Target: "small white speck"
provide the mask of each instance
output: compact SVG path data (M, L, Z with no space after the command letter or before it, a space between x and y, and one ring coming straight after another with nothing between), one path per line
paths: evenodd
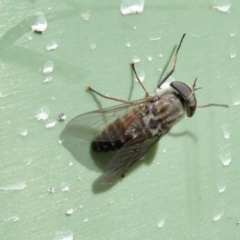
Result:
M164 56L161 54L159 54L158 57L161 58Z
M233 105L236 106L240 105L240 98L234 98L233 101Z
M20 221L20 218L17 216L14 216L10 217L4 221L9 221L16 222Z
M151 61L153 60L152 56L148 56L147 58L150 62Z
M125 15L131 14L138 13L138 14L143 12L144 4L144 0L122 0L120 8L122 14Z
M49 61L45 63L43 67L43 73L46 75L52 72L54 68L54 65L52 61Z
M127 47L131 47L131 43L130 42L126 42L125 46Z
M229 13L230 11L231 4L229 0L215 0L215 7L214 5L213 9L216 9L224 13Z
M32 31L38 33L44 33L44 32L47 28L47 21L45 15L41 12L39 11L37 12L33 15L37 16L37 20L35 24L31 26Z
M134 56L132 60L135 64L136 63L140 62L140 58L136 56Z
M61 184L61 188L62 192L68 192L70 188L67 183L63 182Z
M86 218L85 217L84 222L88 222L89 220L90 219Z
M58 140L59 144L61 144L65 141L60 139Z
M48 123L44 126L47 128L53 128L57 123L57 121L53 121Z
M67 117L66 114L63 113L58 116L58 120L61 122L65 121Z
M215 222L220 220L223 214L221 213L219 214L217 214L217 215L213 217L213 221Z
M43 80L43 84L44 83L50 82L53 78L54 77L49 77L49 76L44 79L46 80Z
M36 111L35 117L38 121L42 121L42 122L47 120L49 116L50 111L49 110L47 107L44 106L40 108Z
M55 189L52 187L50 187L46 190L50 193L55 193Z
M165 219L161 219L163 220L159 221L158 226L157 224L158 228L160 228L164 227L165 221Z
M224 183L216 183L217 188L219 193L223 193L226 189L226 184Z
M88 46L93 50L96 49L96 44L92 43Z
M73 162L69 162L69 166L73 166Z
M46 45L46 50L50 51L53 50L57 49L58 48L58 44L54 41L50 41L52 42L48 43L47 47Z
M228 130L228 126L229 128L228 124L221 124L221 126L224 136L225 139L229 139L230 138L230 134Z
M148 40L152 41L156 41L162 39L159 37L155 38L151 38Z
M237 32L235 29L234 31L231 31L230 33L231 38L232 37L236 36Z
M73 214L73 209L70 209L66 211L66 215L69 216Z
M90 12L85 13L81 14L82 19L86 21L88 21L90 18Z
M113 200L112 198L108 200L109 204L111 204L111 206L114 202L114 198Z
M25 137L26 135L27 137L28 131L27 129L20 129L19 133L21 133L19 134Z
M33 159L31 158L24 160L26 166L30 165L33 161Z
M73 240L73 233L71 231L67 230L65 231L60 231L56 232L53 240Z
M1 190L8 191L20 191L24 190L27 186L25 182L18 182L16 183L11 185L0 187Z
M231 160L231 153L229 152L225 152L227 153L223 153L219 155L219 157L221 161L224 166L228 166L230 164Z

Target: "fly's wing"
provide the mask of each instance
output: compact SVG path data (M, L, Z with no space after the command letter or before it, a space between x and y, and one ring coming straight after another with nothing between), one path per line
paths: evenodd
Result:
M66 128L69 130L77 137L92 141L97 137L97 135L111 123L115 121L115 120L123 115L128 113L132 111L140 104L144 104L150 100L150 98L146 98L139 100L130 102L129 104L122 104L108 108L98 110L82 114L74 118L67 124ZM119 139L110 139L113 141ZM115 136L116 138L119 136Z
M109 185L116 181L118 179L124 176L125 174L131 166L143 156L162 138L169 130L165 130L157 136L153 138L149 139L144 138L143 134L140 135L128 141L114 156L110 161L108 164L106 169L102 176L102 184L105 185Z

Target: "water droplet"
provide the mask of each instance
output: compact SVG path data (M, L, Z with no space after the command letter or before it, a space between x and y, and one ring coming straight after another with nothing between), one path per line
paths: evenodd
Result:
M37 19L35 24L31 26L32 31L38 33L42 34L47 28L47 21L45 15L41 12L39 11L37 12L33 15L37 16Z
M131 43L130 42L126 42L125 46L127 47L131 47Z
M114 202L114 198L113 200L112 198L108 200L109 204L113 204Z
M147 58L150 62L151 61L153 60L152 56L148 56Z
M48 128L53 128L57 123L57 121L51 121L45 125L47 129Z
M240 105L240 98L238 97L237 97L233 99L233 105L236 106Z
M144 4L144 0L122 0L120 8L122 14L124 15L136 13L139 13L143 12Z
M50 111L49 110L47 107L44 106L42 107L36 111L35 117L38 121L42 121L42 122L47 120L49 116Z
M228 130L229 125L227 124L221 124L221 126L224 136L225 139L229 139L230 138L230 134Z
M54 65L52 61L48 61L48 62L44 64L43 69L43 73L46 75L52 72L54 68Z
M52 187L50 187L46 190L50 193L55 193L55 189Z
M140 70L139 72L138 70L138 76L141 82L143 82L145 78L145 74L144 71ZM135 78L135 81L138 82L137 78Z
M60 231L56 232L53 240L73 240L73 233L71 231L67 230L65 231Z
M9 221L16 222L20 221L20 218L17 216L13 216L8 218L4 221Z
M140 58L136 56L134 56L132 60L134 63L140 62Z
M43 82L44 83L50 82L53 78L54 77L48 77L50 76L46 77L45 81L44 79Z
M213 217L213 221L215 221L215 222L220 220L223 214L224 213L220 213L218 214Z
M157 38L151 38L148 40L152 41L156 41L162 39L159 37L155 37Z
M24 182L17 182L17 183L10 185L2 187L0 187L1 190L10 191L21 191L27 187L26 183Z
M160 220L157 226L159 227L157 228L161 228L164 227L165 219L161 219L163 220Z
M217 189L218 187L218 192L221 193L223 193L226 189L226 185L223 181L222 183L216 183Z
M62 122L66 120L67 117L66 114L63 113L58 116L58 121Z
M237 32L236 28L234 31L233 29L230 33L231 38L232 37L236 36Z
M81 14L82 19L86 21L88 21L90 18L90 12L85 13Z
M25 128L21 128L23 129L20 129L19 133L21 134L19 135L26 136L27 136L28 132L29 131Z
M212 8L215 8L220 11L224 13L228 13L231 11L229 11L231 6L231 2L228 0L215 0L214 3L214 7Z
M230 58L235 58L237 54L237 50L233 45L230 50Z
M24 160L24 162L26 166L30 165L33 161L33 159L31 158Z
M225 152L227 153L221 153L219 156L220 160L221 160L223 165L226 166L228 166L230 164L231 160L231 153L229 152Z
M66 215L69 216L73 214L73 209L70 209L66 211Z
M61 188L62 192L68 192L70 188L68 184L64 182L61 183Z
M88 46L93 50L96 48L96 44L92 43Z
M58 48L58 43L57 45L56 41L52 40L54 41L52 41L49 43L48 44L46 47L46 50L51 51L49 50L54 50Z

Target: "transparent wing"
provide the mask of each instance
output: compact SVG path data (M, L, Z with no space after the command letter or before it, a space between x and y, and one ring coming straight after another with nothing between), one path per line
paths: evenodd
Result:
M102 184L105 185L109 185L116 181L118 179L124 176L125 174L131 166L143 156L162 138L169 130L165 130L157 136L153 138L149 139L145 139L143 135L139 135L139 136L127 142L114 156L110 161L105 171L102 176Z
M72 132L77 137L92 141L96 138L100 131L107 127L107 126L115 120L123 115L128 113L132 111L137 105L142 104L147 102L151 99L150 98L146 98L139 100L130 102L129 104L122 104L115 106L107 108L89 112L84 114L82 114L74 118L67 124L66 128ZM119 140L117 139L111 139L114 140Z

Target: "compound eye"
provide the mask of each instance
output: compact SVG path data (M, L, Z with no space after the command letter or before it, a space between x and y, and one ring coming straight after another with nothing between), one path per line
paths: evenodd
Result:
M174 81L176 82L171 82L170 85L172 87L185 99L188 99L190 96L192 92L192 90L189 86L182 82L180 82Z
M197 101L194 92L189 86L184 83L180 82L173 82L169 84L171 85L170 86L174 88L183 99L186 111L188 117L192 117L194 115L197 105Z

